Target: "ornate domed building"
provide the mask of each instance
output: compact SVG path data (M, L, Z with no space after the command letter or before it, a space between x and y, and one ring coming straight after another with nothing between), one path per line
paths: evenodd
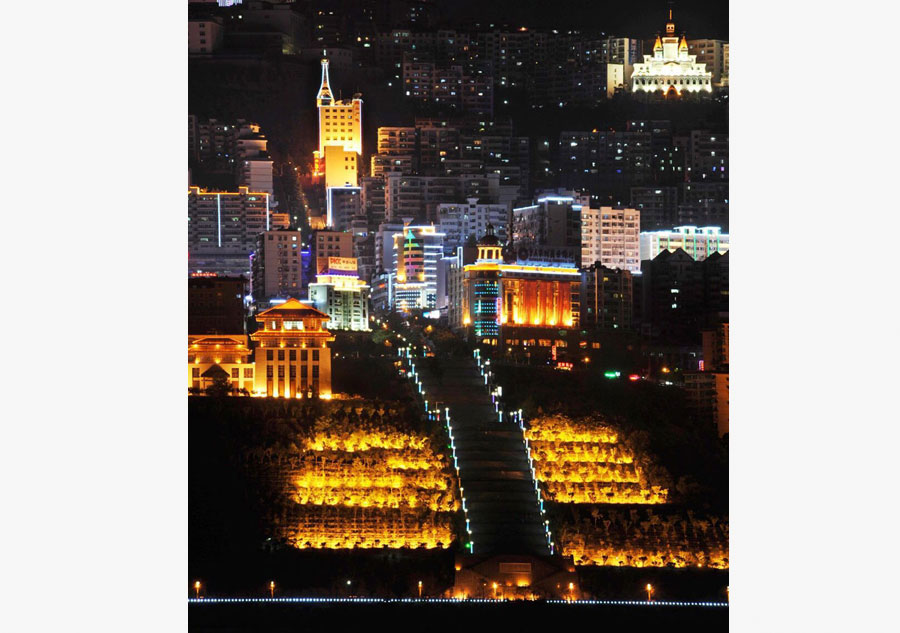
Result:
M678 96L684 93L712 92L711 77L713 73L706 71L706 63L696 63L696 55L689 54L687 41L683 32L680 38L676 35L671 7L665 29L665 37L657 36L652 55L644 55L644 62L635 64L631 82L633 92L663 92L667 97Z

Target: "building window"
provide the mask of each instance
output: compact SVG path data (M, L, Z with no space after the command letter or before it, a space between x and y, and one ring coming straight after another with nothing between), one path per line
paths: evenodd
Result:
M246 378L252 378L253 376L253 369L251 368L244 368L243 374L245 379Z
M301 353L301 361L304 362L308 361L308 350L302 348Z
M295 361L296 359L296 350L289 350L289 360L291 361Z
M278 361L284 361L285 355L284 356L284 351L285 350L282 349L278 350Z
M193 368L192 369L192 378L199 378L200 376L200 368L196 367L195 367Z
M268 361L272 361L273 359L273 350L267 350L266 353L266 360Z
M319 350L313 350L312 353L312 361L314 362L318 362L319 360Z
M278 375L279 379L283 379L284 377L284 367L285 366L282 365L278 366Z
M231 371L231 378L234 379L239 379L240 375L240 369L238 368L232 368Z

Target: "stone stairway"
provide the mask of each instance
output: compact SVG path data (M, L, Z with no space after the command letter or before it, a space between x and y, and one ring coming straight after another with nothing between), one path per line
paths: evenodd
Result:
M439 379L429 368L429 363L419 357L416 363L429 403L438 403L442 411L449 406L458 460L460 481L464 490L475 553L548 555L549 551L521 432L517 425L505 420L500 423L475 361L471 358L441 360L442 374Z

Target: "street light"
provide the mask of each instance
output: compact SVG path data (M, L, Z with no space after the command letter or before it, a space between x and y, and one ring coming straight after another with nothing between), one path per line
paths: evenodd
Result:
M652 585L648 583L646 586L647 593L648 597L648 602L652 602L652 597L653 589Z
M493 596L495 600L497 597L497 592L498 584L495 582L492 583L493 593L494 594Z
M423 584L421 580L419 580L418 583L418 596L421 600L422 595L422 592Z
M274 598L274 592L275 584L274 580L271 580L269 585L270 591L270 597Z
M200 599L199 598L199 595L201 584L199 580L194 582L194 586L196 598Z

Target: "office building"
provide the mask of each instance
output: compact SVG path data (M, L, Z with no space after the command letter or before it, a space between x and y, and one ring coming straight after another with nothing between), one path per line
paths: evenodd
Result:
M400 232L393 234L392 281L392 307L397 310L407 312L414 309L433 310L437 307L438 264L443 252L443 234L432 225L416 224L405 224Z
M308 302L330 317L325 326L330 329L357 330L369 330L369 286L357 277L357 266L354 258L326 258L325 262L320 262L320 269L315 282L309 285Z

